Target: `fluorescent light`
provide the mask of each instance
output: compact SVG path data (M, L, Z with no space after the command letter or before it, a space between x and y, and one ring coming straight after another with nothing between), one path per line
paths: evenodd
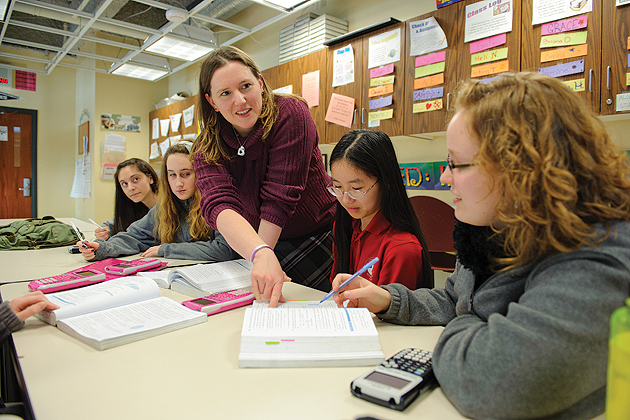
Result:
M216 39L212 31L183 24L177 27L171 32L165 35L150 46L146 48L146 51L183 60L194 61L210 52L217 47Z
M291 9L297 6L307 2L311 0L264 0L267 2L281 7L287 10Z
M6 12L9 2L9 0L0 0L0 20L3 21L4 21Z
M151 69L133 64L126 63L116 69L111 73L118 75L142 79L152 81L169 73L166 71Z
M169 73L170 71L170 67L167 60L163 58L141 53L135 56L128 62L115 69L112 73L118 75L148 80L152 81Z

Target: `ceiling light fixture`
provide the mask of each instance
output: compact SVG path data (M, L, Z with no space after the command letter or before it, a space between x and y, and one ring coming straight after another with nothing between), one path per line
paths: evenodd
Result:
M190 61L194 61L207 54L217 47L217 41L212 31L205 29L183 24L178 26L170 32L158 40L150 46L146 48L146 51L182 60Z
M167 60L163 58L141 53L134 56L131 60L111 72L113 74L141 79L146 80L153 81L171 72L171 70Z

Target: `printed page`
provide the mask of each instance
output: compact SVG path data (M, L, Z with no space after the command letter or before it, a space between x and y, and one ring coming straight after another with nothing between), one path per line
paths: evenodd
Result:
M169 271L149 271L145 272L139 272L137 275L141 277L149 278L155 281L159 287L165 288L169 288L170 284L169 275Z
M118 344L125 344L136 339L125 339L126 336L139 335L143 338L153 335L151 331L158 333L170 331L178 328L177 325L185 324L181 326L207 321L207 317L205 313L194 311L166 297L157 298L109 309L94 313L86 314L60 321L58 327L63 331L76 337L81 336L93 341L104 341L118 338L122 338Z
M308 337L378 335L370 313L364 308L333 308L322 305L317 307L295 308L267 308L261 307L247 308L243 325L242 336L261 337L269 336Z
M277 308L305 308L312 307L333 308L337 308L337 304L331 299L322 303L318 301L298 300L290 300L283 303L278 301ZM253 304L253 309L268 308L269 302L267 301L260 302L254 301Z
M157 285L152 279L135 276L129 276L110 280L90 286L46 295L50 301L60 306L57 310L52 311L56 320L72 317L130 303L159 297L160 293ZM41 319L49 322L51 311L43 311Z
M251 284L250 276L252 265L253 264L243 259L230 261L207 264L202 264L171 271L170 278L172 283L178 283L189 284L198 289L206 291L223 291L236 289L246 287Z

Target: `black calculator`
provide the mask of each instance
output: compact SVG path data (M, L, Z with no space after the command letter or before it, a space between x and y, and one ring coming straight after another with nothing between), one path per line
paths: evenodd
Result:
M371 370L351 382L351 391L353 395L371 402L393 409L402 411L422 393L432 388L436 383L431 363L432 353L428 351L414 348L407 348L399 352Z

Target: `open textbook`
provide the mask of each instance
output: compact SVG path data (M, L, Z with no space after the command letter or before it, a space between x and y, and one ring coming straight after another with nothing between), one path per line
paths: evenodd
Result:
M48 294L47 299L61 307L53 311L47 310L41 312L37 317L97 349L102 350L205 322L208 318L205 313L194 311L166 297L160 297L160 291L155 282L150 279L136 276L115 279L83 288Z
M245 288L251 285L250 275L253 264L243 259L229 261L195 265L176 269L168 271L152 272L145 272L139 273L140 276L153 279L160 287L166 288L170 288L175 291L193 297L202 297L214 293Z
M377 331L370 313L364 308L337 308L335 302L326 302L320 305L318 301L304 301L281 304L276 308L267 308L268 304L254 302L254 307L246 309L242 328L239 358L239 368L258 367L318 367L341 366L371 366L381 363L384 359Z

